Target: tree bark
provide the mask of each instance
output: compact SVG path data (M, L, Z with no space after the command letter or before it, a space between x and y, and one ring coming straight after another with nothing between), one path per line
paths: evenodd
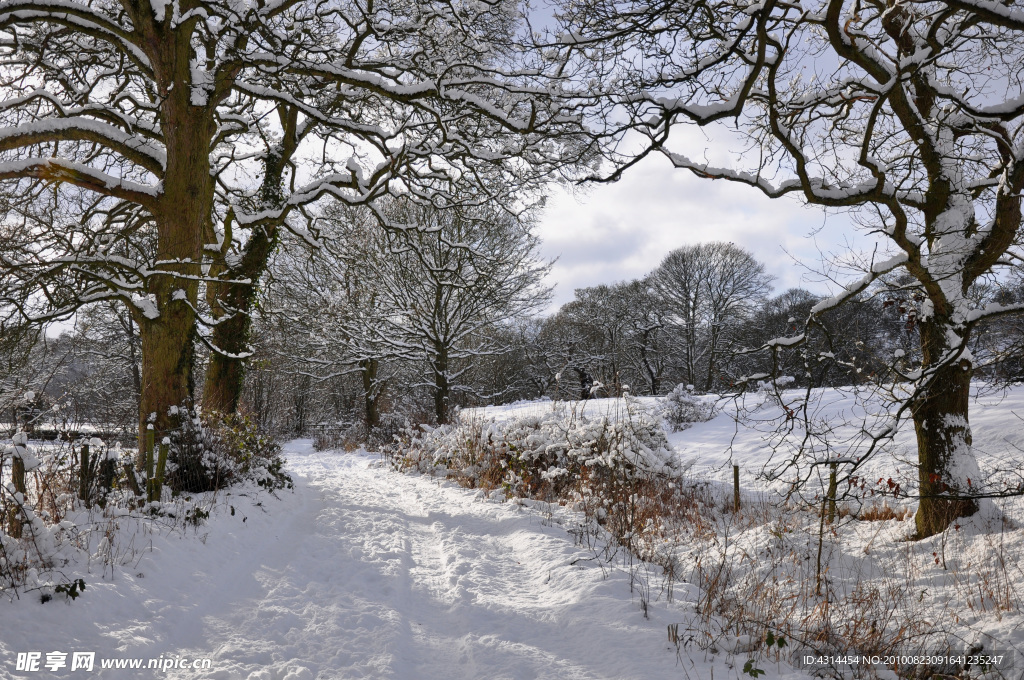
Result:
M142 385L140 403L139 436L139 449L141 457L148 425L153 424L157 441L169 435L180 427L180 414L172 413L172 407L189 406L191 399L191 392L193 361L193 338L195 327L195 318L191 308L178 300L164 305L158 318L140 323L140 335L142 343Z
M200 108L192 104L190 60L194 51L187 33L178 33L161 25L155 28L154 38L160 46L153 56L157 83L170 84L160 104L167 162L163 180L164 192L154 216L157 234L156 265L144 284L149 301L133 309L142 345L139 451L143 450L148 424L153 424L157 442L179 428L181 414L173 408L191 404L193 380L193 365L197 299L204 228L212 212L214 189L209 157L211 140L216 129L211 106Z
M913 417L918 444L920 501L915 519L918 538L924 538L943 531L957 518L973 515L979 508L976 500L967 498L978 483L980 472L971 449L972 438L968 418L970 380L973 373L971 362L964 360L939 368L934 377L913 405ZM925 322L920 325L925 369L945 347L945 324Z
M279 224L272 224L253 231L237 264L231 267L226 266L223 253L213 272L227 279L208 284L207 299L214 316L219 321L212 331L211 342L219 351L214 351L210 357L204 384L203 409L227 414L236 413L241 396L251 333L251 314L255 305L259 282L266 270L271 256L278 243ZM298 144L297 128L298 108L279 105L277 110L282 124L283 138L280 146L269 149L264 160L264 175L260 191L261 200L267 207L279 208L284 202L282 187L285 169Z
M435 416L439 425L448 424L450 416L450 402L451 388L448 376L449 362L447 348L443 347L435 347L436 355L433 362L434 384L434 398Z
M205 377L202 403L204 410L230 414L237 412L244 382L244 374L251 332L251 313L254 307L259 281L265 271L270 256L277 243L277 227L255 230L250 238L238 266L227 271L230 280L208 283L207 299L218 322L211 333L211 344L217 349L211 353Z
M379 361L374 358L360 360L359 365L362 371L362 378L367 431L372 430L380 426L380 415L378 399L379 393L377 381L379 366Z

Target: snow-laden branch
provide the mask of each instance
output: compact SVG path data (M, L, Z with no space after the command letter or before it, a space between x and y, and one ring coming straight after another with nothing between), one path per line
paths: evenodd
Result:
M167 160L164 152L136 135L127 133L113 126L86 117L72 117L39 120L0 129L0 151L67 141L86 141L96 143L148 170L159 177L165 169Z
M53 182L64 182L105 195L139 204L151 208L155 207L161 192L160 187L156 187L140 184L107 174L90 166L57 158L18 161L0 162L0 180L8 179L33 178Z

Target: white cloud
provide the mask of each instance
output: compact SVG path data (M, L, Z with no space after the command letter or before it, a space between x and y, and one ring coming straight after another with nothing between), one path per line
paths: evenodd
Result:
M549 279L556 287L553 308L572 299L575 288L638 278L653 270L671 250L684 245L710 241L730 241L752 252L775 278L776 292L799 286L825 293L826 287L794 261L793 257L813 269L821 269L821 249L828 252L845 252L848 240L861 248L867 242L845 215L827 215L820 209L803 207L796 198L770 199L747 186L699 178L686 171L675 169L661 156L648 158L629 171L617 183L592 186L576 198L561 188L553 190L538 229L545 257L559 257Z

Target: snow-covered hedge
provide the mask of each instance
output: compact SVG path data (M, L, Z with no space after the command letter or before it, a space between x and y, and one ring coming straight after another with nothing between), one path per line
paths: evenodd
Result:
M17 432L8 440L0 439L0 597L16 597L33 590L45 601L61 594L74 599L85 586L79 575L89 578L89 565L98 563L111 569L127 563L134 548L126 527L157 524L164 528L183 527L201 523L209 515L218 495L198 493L236 484L253 484L270 490L291 486L279 445L256 429L251 422L239 416L208 418L190 411L182 429L166 440L170 445L163 487L150 501L148 481L135 471L137 451L108 446L97 438L66 442L30 442L28 433Z
M657 475L670 475L678 471L679 465L658 422L641 408L632 407L625 416L616 419L601 417L592 419L553 412L523 417L500 423L490 420L471 420L454 426L409 428L394 446L392 454L399 466L459 477L470 486L502 487L512 495L533 496L545 491L558 495L582 478L590 479L618 475L629 478Z
M107 479L107 470L112 475L123 461L119 461L121 449L108 447L98 438L83 439L72 444L30 442L28 433L18 431L8 441L0 440L0 596L15 597L19 592L36 591L45 600L62 593L71 598L77 597L84 585L81 579L69 579L68 573L74 573L73 563L87 561L89 540L105 533L104 520L115 521L130 496L125 488ZM86 444L91 449L89 457L82 454ZM83 464L86 460L89 464L83 475Z
M592 418L557 407L543 414L531 414L503 421L470 417L456 425L437 428L411 426L386 453L397 468L445 476L465 486L498 492L507 497L526 498L564 505L584 514L587 535L612 537L611 546L621 546L644 559L656 560L668 529L703 508L708 502L703 491L687 478L687 468L669 444L659 418L640 405L639 401L628 396L619 412Z

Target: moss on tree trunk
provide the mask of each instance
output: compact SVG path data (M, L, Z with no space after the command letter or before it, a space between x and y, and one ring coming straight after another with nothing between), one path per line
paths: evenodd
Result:
M205 377L202 402L204 410L230 414L237 411L242 392L251 332L251 314L254 309L260 279L264 273L271 254L277 243L277 227L255 230L246 245L244 253L237 266L224 272L225 280L209 283L207 299L218 323L213 328L210 341L216 349L210 356Z

